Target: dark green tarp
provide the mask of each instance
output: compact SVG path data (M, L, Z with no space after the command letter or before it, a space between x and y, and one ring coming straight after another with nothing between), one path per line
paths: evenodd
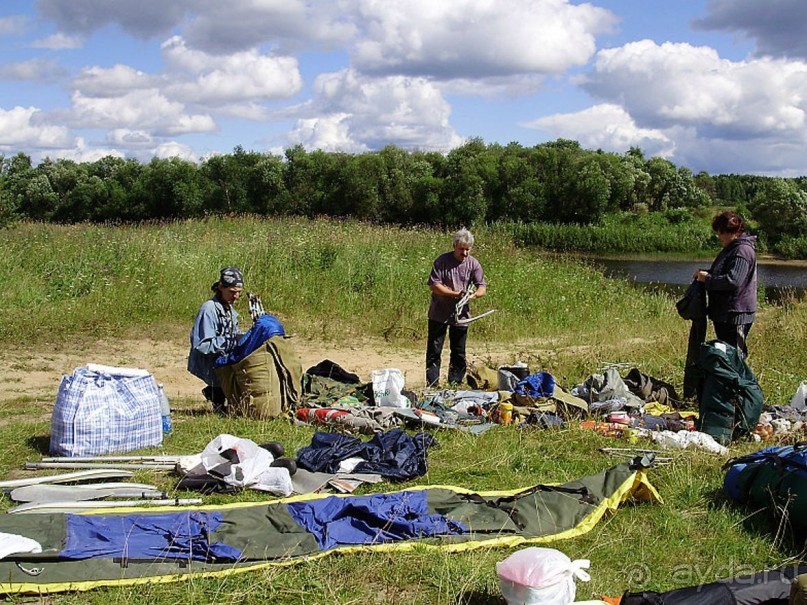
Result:
M600 473L558 486L541 485L515 492L475 492L454 487L412 488L404 492L425 491L429 514L444 515L468 528L464 535L448 535L397 542L341 547L323 552L314 536L292 518L287 505L326 498L362 498L358 496L303 496L266 503L242 503L226 506L185 509L215 511L221 514L223 521L209 536L211 542L222 542L241 550L244 556L237 562L110 558L73 561L58 558L66 540L67 514L6 515L0 518L0 532L21 535L38 541L43 546L43 553L11 556L0 561L0 593L47 593L71 590L85 590L101 586L177 581L200 575L222 575L293 563L313 556L371 550L402 550L414 548L433 548L451 551L494 546L511 546L569 538L589 531L605 515L613 513L622 502L630 499L661 501L645 474L649 460L638 459L617 465ZM108 509L85 514L94 515L136 514ZM137 515L149 514L138 508Z

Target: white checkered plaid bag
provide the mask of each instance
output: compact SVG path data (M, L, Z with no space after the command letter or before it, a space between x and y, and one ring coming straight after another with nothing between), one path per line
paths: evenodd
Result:
M127 376L84 368L76 368L71 376L64 376L61 382L51 421L50 453L54 455L78 457L126 452L148 447L161 445L163 438L158 387L153 375Z

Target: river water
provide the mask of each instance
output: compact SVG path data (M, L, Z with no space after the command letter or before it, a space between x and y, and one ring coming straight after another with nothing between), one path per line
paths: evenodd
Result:
M708 269L711 261L705 260L698 261L651 259L644 260L593 258L595 264L602 267L606 276L627 279L647 289L668 291L678 294L691 282L694 271L698 268ZM765 291L766 299L770 302L778 302L784 298L793 296L800 298L807 296L807 263L797 261L789 262L785 261L771 262L763 261L758 263L758 281Z

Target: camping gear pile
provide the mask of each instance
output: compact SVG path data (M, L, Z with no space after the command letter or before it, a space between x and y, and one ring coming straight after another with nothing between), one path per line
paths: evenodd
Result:
M733 500L757 509L767 509L772 518L778 519L794 534L807 537L807 442L802 442L795 445L767 447L757 452L731 459L725 466L724 490Z
M0 483L17 505L0 522L0 591L8 593L45 593L185 578L286 564L333 552L420 547L454 550L501 545L510 547L583 534L628 499L662 502L645 473L656 461L657 451L606 447L627 460L597 474L558 486L540 484L516 491L478 493L452 486L414 488L356 496L351 493L364 483L417 480L428 472L428 451L439 444L429 428L481 433L499 426L545 429L575 427L631 441L647 436L662 448L693 446L725 456L729 442L757 434L766 424L784 430L784 415L796 429L806 411L807 382L800 385L789 406L764 409L757 380L734 349L716 340L702 345L696 368L687 371L697 379L698 412L677 409L682 403L672 385L642 373L639 368L614 363L567 389L548 371L531 372L522 361L494 368L470 367L467 390L441 389L417 394L406 389L404 374L394 367L375 370L367 381L327 359L303 372L283 325L250 298L255 325L217 368L231 413L254 418L291 417L295 422L333 429L319 432L290 459L280 443L261 444L225 433L215 438L198 454L175 456L109 456L162 444L165 403L154 376L144 370L89 364L63 379L52 420L51 452L60 456L25 465L30 469L76 470L71 473ZM794 533L807 531L807 463L804 444L767 449L729 461L725 489L736 501L785 513ZM569 603L575 599L575 578L588 581L588 561L575 561L553 549L527 547L497 565L502 593L508 603ZM180 474L174 489L231 495L249 488L283 499L201 509L201 498L177 498L149 483L123 483L138 467ZM627 593L621 598L628 604L678 602L659 593ZM723 595L732 586L720 581L707 588ZM675 459L658 457L660 463L669 464Z
M228 403L228 414L260 419L278 417L295 406L299 397L301 365L291 342L286 337L284 328L277 318L265 313L258 316L253 326L239 341L234 350L216 361L216 372Z

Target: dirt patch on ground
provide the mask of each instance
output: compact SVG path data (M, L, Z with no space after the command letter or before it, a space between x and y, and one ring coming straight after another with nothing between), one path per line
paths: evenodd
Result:
M163 383L169 398L201 398L201 389L204 384L186 371L188 349L184 340L160 341L149 339L127 339L95 342L91 345L69 346L65 343L43 347L39 350L7 349L0 352L0 367L5 368L0 380L0 402L25 397L44 403L54 403L62 376L87 363L144 368L152 372L158 381ZM424 350L419 347L402 348L378 339L337 345L311 341L296 337L292 339L304 370L325 359L330 359L369 382L371 370L392 367L400 369L405 375L407 388L415 390L424 387ZM469 342L469 363L494 361L505 363L524 358L527 350L534 352L534 347L497 345ZM443 374L447 367L447 351L444 351Z

